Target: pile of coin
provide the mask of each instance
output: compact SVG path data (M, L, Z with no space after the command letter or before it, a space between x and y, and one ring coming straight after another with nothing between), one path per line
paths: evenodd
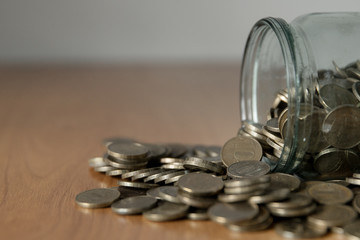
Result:
M89 165L96 171L100 167L108 167L107 171L100 170L108 175L117 178L119 186L114 187L88 190L78 194L75 200L78 205L85 208L99 208L110 207L115 214L126 215L142 214L144 218L150 221L172 221L186 218L190 220L210 220L222 225L232 231L240 232L249 231L260 231L273 227L278 234L285 237L307 238L323 236L330 231L360 238L359 234L355 229L360 226L360 221L355 221L360 210L360 197L358 187L358 173L347 181L302 181L296 176L283 173L271 173L269 165L262 160L262 147L253 137L237 136L228 141L222 148L201 146L186 146L178 144L146 144L128 140L114 140L110 143L106 143L107 149L103 157L89 159ZM129 169L130 163L124 168L116 168L108 164L107 158L110 154L115 158L131 162L141 162L140 159L146 159L147 164L141 168ZM245 144L232 147L240 142ZM159 148L166 149L160 153ZM112 173L118 171L117 175Z
M303 96L299 108L299 117L293 120L297 122L298 132L294 133L294 126L288 126L289 120L295 116L289 116L288 104L289 100L289 89L283 89L278 92L267 117L267 123L263 124L244 121L238 135L251 137L258 140L264 150L263 154L271 167L275 168L280 158L286 159L290 151L289 146L284 146L286 136L292 137L296 134L297 142L297 152L295 157L302 159L301 164L297 170L297 174L303 178L322 179L342 179L350 176L355 172L360 172L360 130L359 126L360 122L360 59L341 68L333 61L334 71L330 69L318 71L318 75L314 89L306 89L307 96ZM313 100L309 98L313 91Z

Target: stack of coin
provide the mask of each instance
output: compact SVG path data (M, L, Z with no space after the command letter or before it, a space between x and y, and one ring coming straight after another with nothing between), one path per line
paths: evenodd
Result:
M224 166L221 160L220 153L221 148L216 146L211 146L197 145L192 147L179 144L158 144L140 143L134 140L113 138L114 139L108 139L104 142L107 149L103 157L97 157L89 159L89 166L98 172L102 172L109 176L115 177L119 179L118 184L121 186L128 187L149 189L161 185L176 184L180 177L190 172L197 171L207 172L219 175L224 175L226 171Z

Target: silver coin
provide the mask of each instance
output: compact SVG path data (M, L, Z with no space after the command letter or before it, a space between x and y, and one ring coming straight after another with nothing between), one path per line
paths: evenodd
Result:
M269 174L269 175L271 179L271 188L276 189L288 188L290 191L294 191L298 189L299 189L301 182L298 178L292 175L283 173L271 173L273 174Z
M228 188L235 187L239 187L246 186L263 183L267 183L270 182L270 176L268 175L262 175L264 176L259 176L246 178L242 178L230 180L224 181L225 188L226 187L230 187Z
M329 148L322 151L314 157L314 169L321 174L331 174L340 173L345 177L351 175L351 171L347 171L349 165L348 163L352 163L356 164L358 162L359 158L356 153L346 150L340 150L336 148Z
M251 161L243 160L245 161L236 162L227 167L227 175L232 178L242 178L251 177L262 176L270 172L270 166L267 164L263 162L250 160Z
M180 178L178 182L178 187L183 191L189 193L193 195L202 196L209 196L214 195L221 191L223 189L224 185L223 180L220 178L210 174L204 173L189 173Z
M344 205L325 205L323 206L319 206L316 211L316 212L312 214L307 217L308 221L313 224L327 227L338 226L342 226L351 222L357 217L357 213L356 212L352 207Z
M144 182L148 182L152 181L161 176L166 175L170 173L173 173L179 171L177 170L171 170L163 169L163 172L156 173L149 176L143 179Z
M359 102L360 100L360 81L356 81L358 82L353 83L352 87L352 91L354 95L358 100Z
M141 144L144 145L149 151L149 157L154 158L160 158L166 155L167 151L168 151L167 146L160 144L154 144L144 143L146 144Z
M239 223L250 220L257 216L259 212L259 208L257 205L248 203L249 202L241 202L239 203L234 203L230 204L224 203L218 203L212 206L208 209L208 214L211 220L221 224L228 224Z
M262 157L262 148L259 142L252 138L250 138L242 136L237 136L227 141L224 145L221 151L221 154L222 160L225 166L229 166L233 163L245 160L251 160L260 161Z
M292 208L268 208L269 210L273 216L282 217L297 217L306 216L310 214L316 210L317 206L315 203L311 203L310 205L302 207Z
M285 209L294 208L299 208L303 207L308 206L312 203L312 198L306 195L304 195L296 193L291 193L288 198L282 201L271 202L266 205L269 208L274 208L272 209L279 208Z
M346 68L346 73L349 77L353 77L359 80L360 80L360 70L359 70L355 68L348 68L347 70Z
M149 196L134 196L136 197L131 197L122 199L116 202L111 205L112 211L118 214L125 215L141 214L143 212L156 206L157 202L158 201L154 198Z
M327 228L325 227L320 227L309 224L306 220L298 218L293 218L295 219L289 219L276 223L274 228L276 233L285 238L315 238L320 237L326 234L327 232Z
M137 159L146 157L149 153L149 149L143 145L138 143L133 143L113 142L107 146L107 151L109 155L119 158L130 159Z
M181 203L181 202L178 197L178 187L172 186L162 186L158 188L159 192L159 197L164 200L167 201L175 203Z
M129 161L120 163L119 161L114 161L108 158L104 158L104 161L109 165L115 168L123 169L134 170L143 168L147 165L148 161L147 160L144 162L133 162Z
M214 204L215 204L216 200L216 198L215 197L211 197L195 196L185 192L180 189L179 188L178 195L178 199L183 203L190 206L198 208L208 208Z
M154 179L154 183L158 183L166 181L167 179L172 178L176 176L183 175L187 173L187 171L183 170L178 170L178 171L170 173L163 175L160 176Z
M162 200L162 199L159 193L160 193L160 188L162 187L157 187L149 189L146 192L146 194L147 196L152 197L159 200L159 199Z
M360 186L360 179L359 178L355 178L347 177L346 179L346 183L347 182L353 185L357 185Z
M263 126L262 124L249 121L244 121L242 122L244 129L248 132L255 132L259 134L263 134L262 131Z
M344 226L344 232L347 239L355 240L356 239L360 239L360 230L359 232L360 226L360 220L357 220Z
M185 169L184 167L184 163L178 162L173 162L175 163L170 163L162 165L162 168L165 169L174 169L181 170Z
M358 101L354 95L352 93L345 89L335 84L328 84L320 88L319 97L320 103L327 109L333 109L339 106L344 105L355 105L359 102Z
M309 143L308 145L307 152L312 153L316 153L328 147L329 147L329 143L328 143L323 135L322 129L322 125L324 120L326 116L326 112L321 109L317 109L319 110L314 111L311 116L311 131L309 139Z
M116 176L120 176L125 173L129 172L129 170L119 169L114 169L116 170L111 170L106 172L106 174L107 176L111 176L115 177Z
M88 162L89 166L92 167L100 167L105 166L108 164L104 161L103 157L95 157L88 160Z
M207 209L191 209L193 210L189 210L189 212L187 214L187 218L191 220L197 221L201 221L208 220L209 218L207 211Z
M186 172L185 174L179 175L172 177L166 179L164 183L167 184L172 184L176 185L179 179L186 174L187 174Z
M243 223L233 224L229 224L225 225L227 228L233 231L238 232L260 231L267 229L273 223L273 219L270 215L269 211L264 207L260 207L260 210L258 215L254 218L250 220Z
M266 142L267 142L269 146L277 150L278 151L282 151L284 146L284 143L282 142L277 143L269 138L267 138Z
M270 119L266 122L265 128L270 131L273 132L281 133L280 132L278 121L278 118L272 118Z
M359 213L360 213L360 196L358 193L357 196L356 194L353 200L352 203L353 208Z
M105 188L96 188L98 189L93 189L82 192L77 195L75 199L76 203L80 206L84 208L101 208L110 206L112 203L120 197L120 192L117 190Z
M156 170L156 171L160 169L157 167L153 167L155 168L148 168L136 170L127 172L127 173L122 174L122 179L126 179L131 178L140 174L145 173L152 172L150 171Z
M219 194L217 199L218 199L219 202L228 203L234 203L244 201L246 201L250 199L250 197L258 195L260 195L265 191L261 190L256 191L247 193L237 194Z
M150 189L151 188L157 187L160 185L156 184L147 183L139 182L132 182L120 180L120 181L117 182L119 186L129 187L136 188Z
M339 76L344 78L348 77L345 71L337 65L335 61L332 61L333 64L335 68L336 72Z
M101 166L92 168L94 169L94 171L98 172L105 173L109 171L115 170L118 169L112 166L107 165L105 166Z
M131 177L131 180L134 181L145 178L151 175L159 173L162 173L164 170L161 168L153 167L155 168L148 168L147 171L144 171L135 175Z
M258 184L257 184L246 186L226 188L224 188L224 193L227 194L239 194L256 192L260 192L262 190L264 193L266 189L269 188L270 184L271 183L260 183Z
M308 191L309 195L315 200L321 204L327 205L338 204L344 204L348 202L353 199L353 194L351 190L348 188L344 186L338 184L332 183L321 183L310 187Z
M225 172L224 167L216 163L207 161L201 158L197 157L188 157L184 162L184 167L187 169L195 170L199 170L209 172L213 172L219 174L224 174Z
M168 202L163 202L159 204L159 206L143 213L143 216L147 219L151 221L161 222L164 221L169 221L179 219L184 217L188 214L187 213L189 207L183 204L180 204Z
M276 132L272 132L265 128L263 130L263 134L268 138L269 138L275 142L279 144L284 144L284 140L282 138L281 134Z
M160 163L164 164L175 163L183 163L184 161L184 159L180 158L168 157L164 157L166 158L161 158L160 161Z
M354 147L360 143L360 131L358 127L360 116L360 109L355 106L349 105L344 105L336 108L329 112L323 122L322 131L328 143L337 148L344 149L348 149ZM343 120L346 119L346 121Z
M266 193L262 195L254 196L253 196L249 198L249 202L257 204L262 204L276 201L280 201L286 199L290 194L290 190L287 188L281 188L283 189L270 190Z

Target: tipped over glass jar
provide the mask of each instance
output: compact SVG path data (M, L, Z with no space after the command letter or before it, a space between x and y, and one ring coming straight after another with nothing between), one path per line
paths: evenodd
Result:
M269 17L259 20L253 27L249 35L243 56L240 86L241 118L242 124L238 134L253 137L259 141L263 149L263 160L269 163L273 171L280 172L293 173L304 179L342 179L360 171L360 35L360 13L355 12L345 13L314 13L301 16L289 23L282 19Z

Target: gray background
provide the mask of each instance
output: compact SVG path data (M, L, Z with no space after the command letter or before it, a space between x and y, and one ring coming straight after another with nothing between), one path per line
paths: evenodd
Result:
M290 21L302 14L312 12L343 11L360 11L360 2L356 0L345 0L341 1L331 0L271 1L249 0L240 1L228 0L218 1L212 0L58 0L0 0L0 63L74 63L81 62L128 63L169 62L229 62L240 61L248 33L255 22L261 18L269 16L280 17Z

